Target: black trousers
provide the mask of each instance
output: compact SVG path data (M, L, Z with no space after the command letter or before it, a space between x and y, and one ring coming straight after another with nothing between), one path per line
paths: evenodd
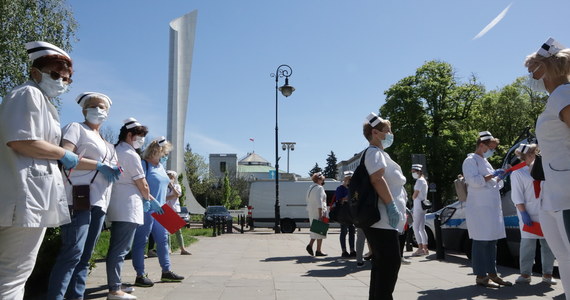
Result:
M393 300L392 294L396 284L401 263L400 249L399 244L399 233L395 230L372 228L364 228L365 235L372 249L373 254L369 295L369 300Z

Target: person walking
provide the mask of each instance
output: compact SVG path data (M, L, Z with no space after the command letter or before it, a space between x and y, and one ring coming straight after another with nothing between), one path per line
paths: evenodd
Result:
M72 81L73 65L70 56L60 48L47 42L38 41L26 43L25 47L31 61L30 79L23 84L12 89L3 99L0 109L0 184L0 204L2 208L0 212L0 299L23 299L25 284L34 267L39 249L47 227L56 227L71 222L65 191L63 187L63 178L58 166L58 160L67 171L77 166L79 159L78 155L60 146L61 132L58 112L50 100L66 92Z
M467 183L468 193L465 209L466 221L469 236L472 240L472 264L473 272L476 276L476 284L487 287L499 287L495 284L510 286L511 282L505 281L497 275L496 266L497 240L506 237L505 229L502 211L501 199L499 191L504 184L497 176L503 174L503 170L495 170L486 159L493 155L500 141L492 136L489 131L481 131L477 140L475 153L468 154L462 165L463 174Z
M531 283L532 268L535 256L537 239L541 245L542 281L551 284L557 284L552 275L554 260L554 256L544 237L523 230L524 225L532 226L534 222L539 222L540 198L541 182L533 179L530 174L530 168L534 162L538 148L536 144L520 144L515 153L521 161L525 162L527 166L515 171L510 175L511 183L511 199L517 209L521 237L519 262L521 275L516 279L516 283Z
M106 119L112 103L111 99L104 94L92 92L86 92L79 95L76 100L82 108L84 123L73 122L63 128L62 143L63 148L83 156L73 173L64 171L66 178L64 182L71 218L71 222L60 227L62 244L58 255L50 275L47 295L48 299L82 299L84 295L87 277L89 270L89 262L103 225L107 208L110 198L112 183L118 179L121 172L117 166L117 157L114 147L102 138L99 131L102 124Z
M306 196L308 216L310 222L315 219L321 221L326 215L326 194L323 187L325 178L319 171L311 176L313 183L309 188ZM312 256L326 256L328 255L322 252L322 240L327 237L313 232L310 232L310 241L306 248L307 252ZM316 252L313 252L313 245L316 239L317 243Z
M176 171L168 170L167 174L170 180L168 187L168 194L166 198L166 202L175 212L180 213L181 209L180 205L179 198L182 194L182 190L180 184L177 183L178 177ZM178 242L180 246L180 255L190 255L192 254L185 249L183 237L182 233L182 229L180 229L175 233Z
M570 215L570 167L568 158L570 153L570 50L550 37L537 51L526 57L524 64L529 73L529 86L535 90L547 92L549 96L544 110L537 119L536 128L536 133L542 156L542 167L545 179L543 187L539 218L545 238L548 243L558 262L560 276L567 300L570 300L570 243L569 239L570 233Z
M418 244L418 250L411 255L416 256L422 256L429 255L427 233L425 229L425 216L427 211L422 207L422 202L427 199L428 185L422 170L423 165L419 164L412 164L412 176L416 181L412 197L413 201L413 229L417 244Z
M391 130L391 123L371 112L367 117L367 121L363 124L363 133L370 145L363 153L365 166L370 177L370 181L378 196L378 208L381 216L380 220L369 227L363 229L372 251L372 264L369 293L369 299L376 299L389 300L393 299L392 294L396 284L401 263L401 258L399 246L399 233L403 232L405 221L405 212L406 196L403 186L407 182L400 167L384 150L392 145L394 136Z
M355 244L355 226L352 224L347 225L343 224L340 224L341 231L339 236L342 252L341 257L345 258L356 257ZM335 192L335 196L337 204L337 206L348 201L348 196L349 192L348 188L353 172L351 171L345 171L342 184L338 186ZM346 241L347 233L349 242L350 252L351 253L347 252Z

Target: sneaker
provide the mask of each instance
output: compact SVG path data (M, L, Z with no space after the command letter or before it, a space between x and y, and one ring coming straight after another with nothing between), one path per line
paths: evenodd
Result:
M136 296L126 293L119 294L115 294L109 293L107 297L108 300L136 300L137 298Z
M411 261L403 257L401 257L401 264L406 265L412 264L411 263Z
M552 285L556 285L557 283L557 281L552 277L542 277L542 282L548 283L548 284Z
M373 256L371 252L366 253L363 257L365 261L366 259L367 261L372 259L372 255Z
M135 284L136 286L145 287L151 287L154 285L153 281L148 278L148 274L144 274L144 275L136 277Z
M362 268L364 266L364 262L357 262L357 268Z
M522 275L518 277L515 281L516 284L527 284L531 282L531 278L530 276L528 277L523 277Z
M135 290L135 288L131 286L126 286L122 285L121 287L121 291L123 291L125 293L129 293L129 294L134 292Z
M422 256L426 255L423 249L418 249L417 251L412 254L412 256L416 257L418 256Z
M350 256L348 252L347 251L343 251L341 257L344 258L349 258Z
M161 281L170 282L180 282L185 278L182 276L178 275L175 273L171 271L167 271L169 272L163 272L161 277Z
M149 257L157 257L157 255L156 250L152 249L150 250L148 250L147 255Z
M356 257L356 252L355 251L351 251L349 255L349 257L353 258Z

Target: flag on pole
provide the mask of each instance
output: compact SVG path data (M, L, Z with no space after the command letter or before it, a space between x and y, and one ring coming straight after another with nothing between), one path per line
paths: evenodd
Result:
M254 142L254 138L249 138L250 141Z

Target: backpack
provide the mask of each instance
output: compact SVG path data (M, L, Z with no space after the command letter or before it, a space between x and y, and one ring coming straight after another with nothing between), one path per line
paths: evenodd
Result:
M459 201L463 201L462 202L467 200L467 184L463 175L459 174L457 179L454 180L454 185L457 196Z
M349 187L349 193L348 200L350 216L354 225L359 228L365 228L370 226L380 220L380 212L378 208L378 196L370 181L370 176L368 173L364 162L366 153L369 148L367 148L363 153L358 166L355 170L351 179Z

